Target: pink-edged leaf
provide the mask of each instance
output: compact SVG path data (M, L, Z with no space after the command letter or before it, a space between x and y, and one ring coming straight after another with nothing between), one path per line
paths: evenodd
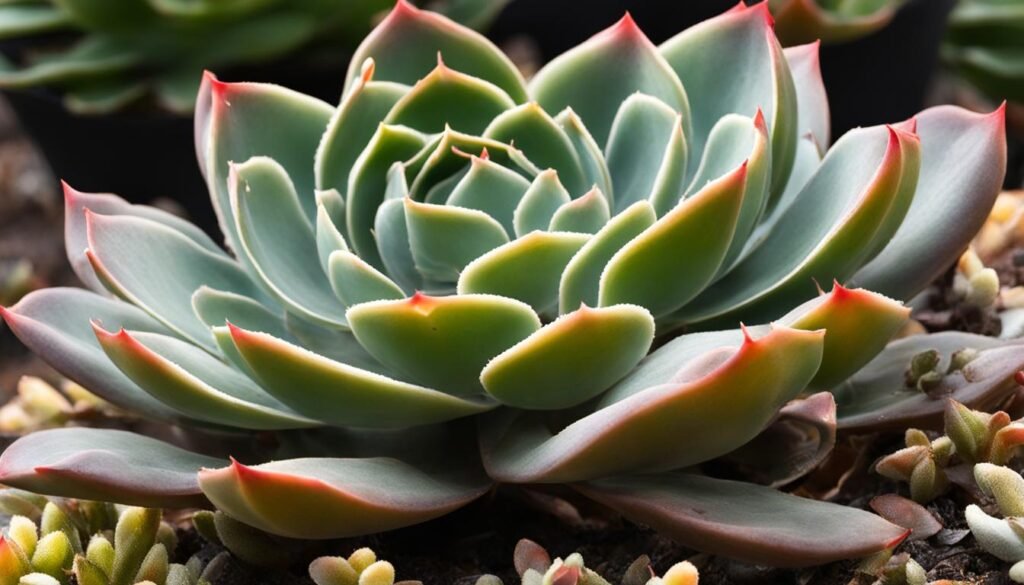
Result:
M29 293L18 304L8 309L0 308L0 315L19 339L58 372L114 404L135 413L163 420L177 420L181 414L148 395L114 366L103 352L92 331L90 320L96 320L111 328L125 327L135 330L168 334L168 330L136 307L80 289L68 288L51 288Z
M140 217L160 223L178 231L202 247L214 252L220 251L216 244L200 229L187 221L157 208L149 206L132 204L113 194L101 194L80 192L62 181L65 203L65 245L66 253L72 268L83 283L96 292L107 293L107 289L97 279L84 253L88 246L85 210L102 215L126 215Z
M915 117L917 133L921 141L921 170L916 193L905 220L880 254L858 271L850 282L898 299L909 299L943 273L959 256L984 223L1002 186L1006 165L1006 140L1004 128L1005 106L988 115L977 114L952 106L941 106L924 111Z
M554 433L539 417L502 411L481 423L481 450L489 474L499 481L548 483L584 480L632 471L664 471L696 464L726 454L752 439L767 426L781 407L804 389L821 362L824 331L810 332L780 327L755 340L747 335L739 348L727 346L678 361L632 393L620 396L613 387L607 398L596 405L594 411ZM630 378L619 384L630 385Z
M818 467L831 453L836 441L836 405L831 393L822 392L806 398L793 400L780 411L778 418L753 440L727 456L726 460L730 466L737 468L747 480L777 487L790 483Z
M234 461L227 467L203 470L198 476L203 491L218 508L236 519L271 533L296 538L330 538L347 537L380 532L422 522L448 513L474 500L490 488L489 481L477 469L461 467L458 462L449 462L443 472L429 473L394 458L313 458L282 460L250 467Z
M47 495L113 502L146 507L185 507L206 506L207 502L199 488L197 473L202 468L224 465L222 460L190 452L158 440L124 431L81 428L65 428L34 432L16 441L0 455L0 480L3 484Z
M933 536L943 529L942 523L926 508L914 501L895 494L885 494L874 497L868 505L878 514L894 524L912 530L908 540L923 540Z
M831 143L831 119L827 93L822 76L820 62L820 40L809 44L785 48L784 53L792 74L797 97L798 111L797 133L801 136L811 134L819 150L823 154Z
M647 525L689 547L753 563L774 566L808 566L869 555L897 546L910 532L870 513L853 508L789 495L767 487L694 475L663 474L609 479L573 486L581 493L620 512L630 520Z
M951 398L973 409L987 410L998 407L1013 396L1019 386L1014 376L1024 368L1024 354L1021 340L1004 341L989 337L958 332L943 332L934 334L913 336L894 341L872 361L834 391L837 403L839 429L854 432L874 432L884 430L902 430L908 427L938 429L942 427L947 400ZM945 372L952 353L966 348L979 350L979 355L961 370L946 375L935 388L926 393L906 385L905 374L914 355L931 350L937 350L941 358L938 369Z

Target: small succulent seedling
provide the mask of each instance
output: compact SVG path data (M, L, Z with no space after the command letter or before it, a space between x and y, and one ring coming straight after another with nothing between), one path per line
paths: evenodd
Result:
M948 437L942 436L932 440L922 431L915 429L907 429L905 436L906 447L879 460L875 466L875 471L883 476L909 483L911 498L920 503L929 502L945 491L949 485L949 481L945 474L945 470L953 451L953 443Z
M309 574L316 585L423 585L418 581L406 581L396 582L395 569L391 563L383 560L378 560L374 551L368 548L362 548L353 552L348 558L327 556L317 558L309 565Z
M985 266L973 248L969 248L961 257L958 263L952 287L952 291L959 301L968 307L979 310L989 309L996 303L1000 292L1000 283L998 274L994 269Z
M575 552L564 559L558 558L553 560L544 548L530 540L524 539L517 544L514 555L515 566L522 579L521 585L611 585L611 582L586 567L582 556ZM673 566L660 577L656 575L647 557L641 557L631 565L622 579L622 585L698 585L699 575L695 566L687 561L680 562ZM501 579L492 575L483 575L476 581L476 585L502 585Z
M1010 569L1009 576L1015 582L1024 583L1024 525L1021 520L1024 515L1024 480L1019 473L1009 468L987 463L980 463L974 466L974 478L984 494L992 498L1003 518L997 518L989 515L978 505L972 504L967 507L965 514L968 526L980 546L991 554L1005 561L1016 563Z
M960 0L951 15L942 54L947 63L955 67L966 81L993 99L1024 102L1024 71L1020 66L1020 52L1024 45L1024 40L1019 32L1024 24L1024 10L1019 3L996 0Z
M881 0L868 3L860 2L834 2L827 0L768 0L776 20L776 28L780 37L786 45L813 42L820 40L827 43L839 43L853 41L877 31L888 25L906 0Z
M112 415L117 413L113 407L98 397L73 382L65 381L58 390L42 379L32 376L23 376L18 382L16 395L0 408L0 432L5 433L19 434L35 430L62 426L70 419L83 413L96 411Z
M182 219L117 198L66 188L67 248L73 269L94 292L71 289L38 290L0 314L23 342L66 375L127 410L173 423L211 456L136 434L102 429L54 429L24 436L0 456L0 483L153 507L212 505L235 520L275 535L299 539L362 536L427 521L469 504L497 485L559 484L693 547L763 564L804 565L875 553L904 538L907 531L865 511L785 494L771 487L689 473L802 416L828 433L836 405L825 395L878 355L910 314L900 301L914 297L960 256L997 197L1006 162L1003 111L983 115L943 106L891 125L854 129L831 145L828 108L815 45L782 49L766 4L741 5L655 46L629 16L545 65L529 82L491 41L443 16L400 1L352 55L338 107L279 86L204 78L196 102L196 149L228 250ZM226 453L201 439L211 427L234 438L275 435L254 453ZM835 283L819 297L813 282ZM787 445L772 456L793 459Z

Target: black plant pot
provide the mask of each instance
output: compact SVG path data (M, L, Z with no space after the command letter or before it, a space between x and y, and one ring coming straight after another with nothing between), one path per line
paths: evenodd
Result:
M924 107L927 89L939 65L939 50L949 12L957 0L910 0L888 27L869 36L846 44L825 46L822 51L822 66L832 108L833 134L837 137L852 127L899 121L909 117ZM524 35L534 41L544 63L614 23L627 9L652 41L659 43L694 24L721 13L735 5L736 0L667 1L663 0L592 0L583 7L579 3L544 0L515 0L502 12L490 35L500 44Z
M43 89L3 92L24 131L30 136L49 164L56 178L64 180L77 189L92 192L113 192L131 201L145 203L160 197L172 199L182 206L191 220L211 234L217 233L217 225L206 187L199 172L194 147L192 118L153 108L137 108L100 116L77 115L65 109L58 93ZM318 55L307 55L262 66L229 69L218 73L222 79L233 81L261 81L277 83L320 98L332 104L336 102L343 86L346 55L336 55L326 59Z

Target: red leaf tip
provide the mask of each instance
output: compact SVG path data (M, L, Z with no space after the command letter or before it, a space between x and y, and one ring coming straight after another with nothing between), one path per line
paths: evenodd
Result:
M1023 386L1024 386L1024 371L1019 371L1014 374L1014 380L1018 385Z
M647 37L636 22L629 11L626 11L622 17L618 22L608 29L611 36L626 39L632 41L647 41Z
M906 529L904 533L897 537L885 545L885 549L890 549L894 548L903 542L913 532L912 529Z
M742 321L740 324L741 331L743 335L744 339L743 344L745 346L749 344L751 345L756 343L751 335L749 330L746 326Z
M768 129L763 111L760 107L758 107L753 118L753 122L756 128L767 133Z
M760 11L765 23L768 28L774 28L775 20L769 8L768 2L767 0L763 0L750 8L754 9L752 10Z

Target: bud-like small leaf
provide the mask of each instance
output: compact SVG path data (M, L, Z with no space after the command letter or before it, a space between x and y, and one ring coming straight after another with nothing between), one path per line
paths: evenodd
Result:
M144 581L151 581L157 583L163 583L166 581L169 569L169 561L167 549L163 544L157 543L152 546L143 560L135 577L135 582Z
M62 582L66 582L66 572L71 569L75 556L75 552L65 533L58 531L48 534L39 540L34 553L31 558L31 562L35 570L52 576Z
M90 540L86 552L86 558L94 565L101 570L108 576L112 574L115 554L114 548L108 539L101 535L95 535Z
M1020 517L1024 515L1024 480L1019 473L1008 468L986 463L979 463L974 468L974 476L980 488L987 494L994 498L1000 510L1004 516Z
M36 524L31 520L23 516L17 515L11 518L8 529L8 538L17 543L26 556L30 557L34 554L38 540L38 530Z
M19 577L30 572L32 568L28 558L17 543L11 539L0 536L0 585L17 585Z
M207 510L202 510L195 513L192 517L192 523L196 530L204 539L213 544L219 545L223 545L220 539L215 523L215 513Z
M171 564L168 569L168 573L166 578L165 585L193 585L195 580L185 565L177 564Z
M1000 288L999 279L998 275L994 269L990 268L986 268L972 275L968 281L968 292L964 299L964 303L969 306L983 309L992 306L995 302L998 296Z
M955 401L950 400L947 404L944 417L946 434L955 445L957 453L965 460L972 463L981 460L989 439L988 434L988 416L974 411Z
M313 581L318 585L357 585L359 578L359 574L346 559L339 557L334 557L326 556L315 559L309 566L309 574Z
M348 562L356 572L361 574L364 570L372 564L377 561L376 553L369 548L362 548L353 552L348 558Z
M20 578L18 582L19 585L60 585L60 582L52 576L44 573L31 573Z
M395 570L391 563L384 561L376 561L360 572L358 585L393 585L395 580Z
M662 578L664 585L697 585L699 580L699 575L695 565L685 561L675 565L668 570Z
M933 349L918 353L912 357L909 368L905 375L907 386L912 387L916 387L921 377L936 370L941 360L938 351Z
M169 554L173 554L177 547L178 542L178 538L174 528L168 522L161 522L156 535L157 542L161 543Z
M160 510L134 507L128 509L123 512L116 526L114 547L115 551L114 561L110 577L110 585L131 585L144 559L155 542L157 532L161 519L161 514Z
M540 545L528 539L520 539L517 544L514 551L513 557L515 569L520 576L523 576L528 569L533 569L539 573L543 573L548 570L552 563L551 558L547 551Z
M475 585L504 585L503 581L498 577L494 575L487 574L479 577L475 583Z
M109 585L108 576L101 568L94 564L84 557L79 556L74 559L73 571L78 585Z
M63 532L67 537L75 553L83 552L81 537L77 528L64 510L52 502L48 502L44 507L40 522L40 536L46 536L53 532L58 531Z

